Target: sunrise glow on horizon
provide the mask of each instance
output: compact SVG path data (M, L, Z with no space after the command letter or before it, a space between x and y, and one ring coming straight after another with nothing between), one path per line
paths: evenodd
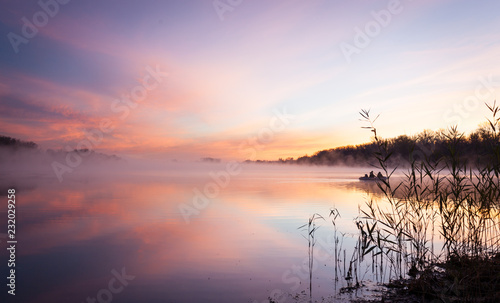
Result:
M500 80L498 55L500 51L499 17L500 2L484 1L479 4L466 1L319 1L72 1L54 2L58 6L42 7L36 1L14 2L0 12L0 134L38 143L44 148L58 149L77 148L79 143L89 136L96 141L95 150L126 156L161 159L196 160L203 157L244 160L249 158L270 160L301 156L325 149L368 142L371 134L362 128L358 112L364 108L381 115L376 123L382 137L417 134L424 129L436 130L455 125L464 133L475 129L489 113L483 102L491 103L499 97Z

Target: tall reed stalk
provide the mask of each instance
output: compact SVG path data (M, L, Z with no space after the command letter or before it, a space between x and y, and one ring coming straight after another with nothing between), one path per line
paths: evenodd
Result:
M491 145L489 154L479 155L475 165L472 164L475 159L467 159L461 155L461 147L465 136L453 126L443 133L447 143L447 151L439 157L432 157L428 154L417 161L411 152L408 168L403 177L394 180L393 175L397 168L389 168L388 161L393 153L388 147L387 141L378 136L374 123L378 117L371 119L368 109L360 112L363 121L368 124L362 128L369 129L373 134L378 151L374 154L377 161L376 167L382 170L387 179L376 181L385 198L385 207L370 201L361 212L363 216L357 224L361 237L361 247L367 252L383 254L389 262L395 277L400 279L408 275L415 277L439 261L462 260L487 260L500 252L500 107L495 104L487 106L493 117L488 120L490 127ZM444 241L442 252L436 255L434 246L434 230L437 229Z
M307 236L303 236L308 242L308 258L309 280L309 290L310 302L312 302L312 280L313 276L314 256L314 248L316 241L315 234L319 227L316 225L316 221L319 219L325 220L322 216L316 213L309 218L308 223L303 225L298 228L307 230Z

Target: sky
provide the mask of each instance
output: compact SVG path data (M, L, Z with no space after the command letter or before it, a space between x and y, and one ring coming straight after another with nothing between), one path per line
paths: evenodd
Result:
M204 157L244 160L271 159L303 156L324 149L369 142L371 133L361 128L359 110L369 108L374 116L381 114L376 123L380 137L416 134L425 129L438 130L454 125L464 132L472 131L489 115L484 103L493 103L500 90L500 22L498 1L403 0L377 1L291 0L287 1L267 0L102 1L52 0L28 1L1 0L0 16L0 135L38 142L43 149L62 149L89 148L128 157L159 159L195 160Z

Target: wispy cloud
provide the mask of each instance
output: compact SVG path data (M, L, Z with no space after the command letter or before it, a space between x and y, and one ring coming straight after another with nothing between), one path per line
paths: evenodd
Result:
M3 40L0 56L0 125L2 134L39 141L48 147L57 148L73 144L83 138L85 129L92 128L105 118L113 120L117 127L98 148L120 153L195 158L207 155L224 158L239 158L235 146L266 124L273 109L287 107L298 119L259 154L263 158L311 153L319 149L366 141L367 136L358 129L357 113L360 108L371 108L395 119L381 121L391 136L404 125L404 131L417 132L421 129L446 127L442 114L469 96L480 76L497 75L498 35L494 31L499 22L495 12L500 5L493 2L474 4L449 1L401 1L403 9L351 64L347 63L339 47L340 42L353 42L356 27L362 28L373 19L373 13L387 8L388 2L298 1L246 1L222 23L209 2L69 2L17 55L10 51L9 40ZM109 106L140 82L145 65L159 65L170 74L168 83L149 93L147 98L124 120L119 119ZM18 2L7 5L0 15L2 32L21 31L23 16L31 17L39 7L34 3ZM481 110L470 114L463 124L466 130L471 128L482 118Z

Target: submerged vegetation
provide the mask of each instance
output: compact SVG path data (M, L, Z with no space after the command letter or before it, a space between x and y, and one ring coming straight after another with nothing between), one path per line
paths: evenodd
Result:
M413 141L408 142L406 153L408 161L403 178L393 176L396 168L392 157L400 158L395 143L402 140L381 140L368 110L361 110L362 120L367 124L363 127L373 132L373 142L367 145L373 152L377 167L383 171L387 179L377 180L377 186L383 194L382 201L368 200L355 221L359 233L352 257L349 262L344 255L344 266L349 263L349 269L344 271L344 277L348 283L347 288L354 288L359 285L356 269L365 256L371 256L373 272L385 270L389 275L386 286L396 289L384 295L381 302L500 302L500 107L495 104L487 106L493 115L488 121L488 128L483 128L467 137L454 127L440 133L439 141L433 137L426 149L416 149ZM335 247L335 264L337 270L337 247ZM333 220L335 231L337 240L337 229Z

